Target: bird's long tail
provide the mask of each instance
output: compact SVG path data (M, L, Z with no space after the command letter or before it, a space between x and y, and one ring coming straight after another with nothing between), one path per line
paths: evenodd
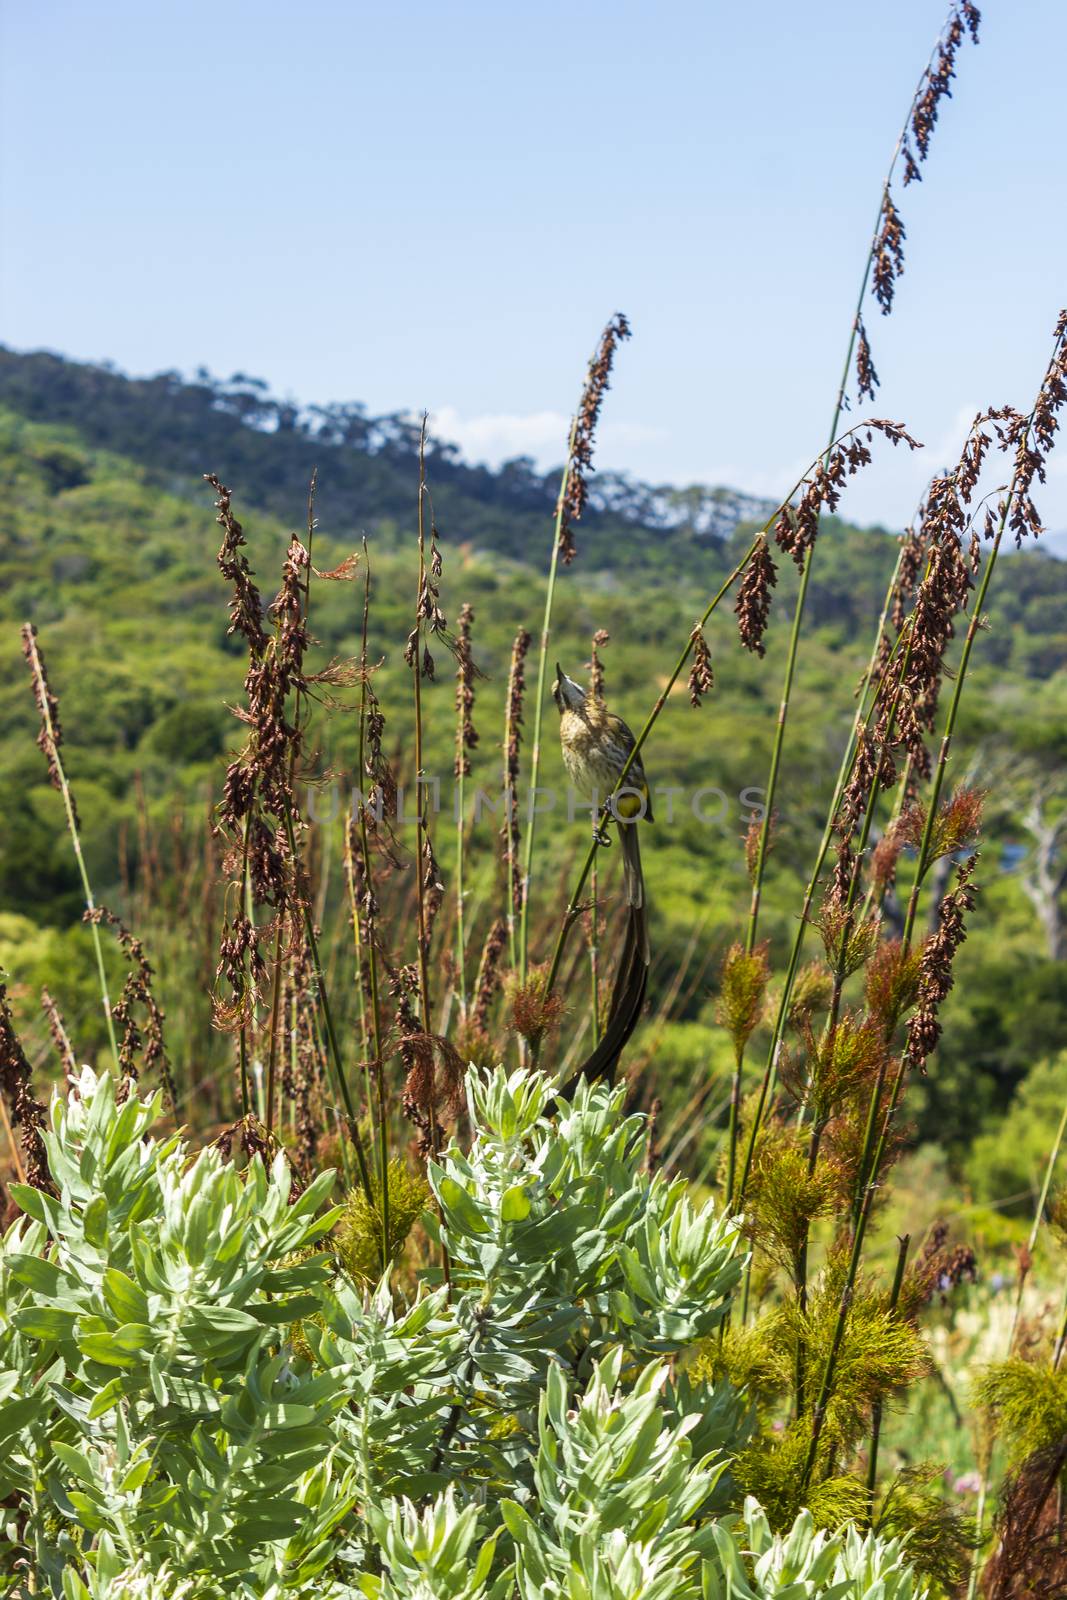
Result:
M639 937L639 946L643 960L647 966L650 959L647 925L647 911L639 841L638 824L620 824L619 833L622 850L625 898Z
M606 1027L600 1042L559 1094L560 1100L571 1101L581 1079L614 1081L620 1056L638 1024L644 1002L650 963L647 912L637 824L620 823L619 832L622 851L627 912L625 938L616 973Z
M602 1038L592 1053L558 1094L560 1100L567 1102L572 1100L580 1082L584 1079L593 1082L602 1080L614 1085L620 1056L638 1024L643 1006L649 970L647 953L642 953L644 909L639 907L629 909L624 943L614 983L610 1010Z

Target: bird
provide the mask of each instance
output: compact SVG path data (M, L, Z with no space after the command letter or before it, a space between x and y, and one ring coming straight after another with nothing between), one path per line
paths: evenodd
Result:
M557 662L552 694L560 715L560 736L564 765L577 790L586 798L605 803L611 797L636 744L635 736L622 718L609 710L603 700L569 677ZM648 961L647 925L644 883L637 824L640 819L654 821L651 794L640 753L631 762L620 791L611 802L611 811L618 821L623 860L624 893L628 907L639 914L640 947L646 966Z

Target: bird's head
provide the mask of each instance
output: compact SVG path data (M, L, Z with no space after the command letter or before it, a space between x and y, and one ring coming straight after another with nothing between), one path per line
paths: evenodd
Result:
M585 703L586 692L580 685L565 674L561 666L557 662L555 680L552 686L552 695L561 714L566 710L577 710Z

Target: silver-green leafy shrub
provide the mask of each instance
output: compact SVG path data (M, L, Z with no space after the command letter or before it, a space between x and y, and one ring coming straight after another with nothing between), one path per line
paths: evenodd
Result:
M5 1236L0 1253L0 1485L3 1569L9 1593L49 1593L71 1600L213 1600L292 1596L331 1600L728 1600L920 1600L900 1546L854 1533L818 1534L805 1514L785 1539L773 1535L754 1500L734 1514L729 1459L749 1436L743 1396L688 1377L679 1357L720 1325L743 1265L735 1222L693 1202L683 1182L646 1174L644 1121L624 1115L622 1091L582 1085L570 1106L556 1102L551 1081L529 1072L470 1074L471 1148L450 1147L430 1169L453 1281L405 1300L388 1281L369 1293L346 1278L330 1248L332 1174L296 1195L284 1158L239 1173L211 1149L192 1158L178 1138L153 1139L158 1100L117 1099L113 1080L86 1070L54 1104L46 1146L55 1193L16 1188L25 1215Z

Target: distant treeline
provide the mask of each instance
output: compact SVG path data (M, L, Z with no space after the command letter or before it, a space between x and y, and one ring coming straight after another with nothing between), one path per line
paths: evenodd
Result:
M223 381L201 367L191 381L173 370L145 379L128 378L111 364L76 363L49 352L21 354L0 346L0 404L32 420L75 427L87 443L131 457L161 476L215 471L265 508L291 522L305 499L312 469L320 468L320 508L336 522L372 525L410 520L420 431L419 419L411 412L371 416L360 401L302 407L272 395L265 380L238 373ZM442 536L523 558L532 538L543 543L558 489L558 470L540 475L529 457L518 457L495 469L462 461L457 446L430 434L427 453ZM664 488L638 483L621 474L597 474L583 526L584 554L595 564L618 562L620 536L627 544L628 559L658 559L662 534L705 540L726 538L741 521L769 514L762 501L726 488Z

